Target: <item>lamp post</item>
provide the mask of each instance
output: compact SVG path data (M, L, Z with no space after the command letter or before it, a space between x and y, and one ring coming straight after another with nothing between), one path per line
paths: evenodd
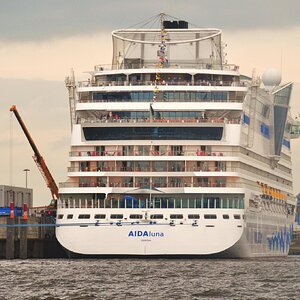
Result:
M27 175L30 170L30 169L27 168L23 170L25 172L26 184L26 190L27 188Z

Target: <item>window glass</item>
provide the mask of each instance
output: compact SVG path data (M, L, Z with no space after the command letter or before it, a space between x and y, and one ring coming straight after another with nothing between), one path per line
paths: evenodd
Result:
M139 214L132 214L128 217L131 219L142 219L143 217L143 215Z
M217 215L213 214L204 214L204 219L217 219Z
M154 215L150 215L150 219L163 219L163 214L152 214Z
M188 217L188 219L200 219L200 215L198 214L189 214Z
M90 219L90 215L88 214L80 214L78 217L78 219Z
M170 217L170 219L183 219L183 215L181 214L171 214Z
M83 130L86 141L87 140L153 140L221 140L223 132L223 127L84 127Z
M105 219L106 217L106 215L104 214L95 214L94 217L96 219Z
M111 214L110 217L112 219L123 219L123 214Z

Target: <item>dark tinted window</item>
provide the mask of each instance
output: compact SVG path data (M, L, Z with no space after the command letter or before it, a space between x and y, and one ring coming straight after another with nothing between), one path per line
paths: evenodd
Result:
M217 215L213 214L205 214L204 217L204 219L217 219Z
M154 215L150 215L150 219L163 219L163 215L161 214L152 214Z
M88 214L80 214L78 217L78 219L90 219L90 215Z
M59 219L63 219L63 214L60 214L56 217Z
M67 217L67 219L73 219L73 214L68 214Z
M223 214L223 219L229 219L229 215L225 214Z
M137 214L132 214L128 217L131 219L142 219L143 215Z
M170 214L170 219L183 219L183 215L181 214L172 214L171 216Z
M236 214L234 215L234 219L241 219L241 216Z
M198 214L189 214L188 217L188 219L200 219L200 215Z
M223 127L86 127L82 129L86 140L221 140L223 131Z
M106 217L106 215L104 214L95 214L94 218L97 219L105 219Z
M112 219L122 219L123 218L123 214L113 214L109 217Z

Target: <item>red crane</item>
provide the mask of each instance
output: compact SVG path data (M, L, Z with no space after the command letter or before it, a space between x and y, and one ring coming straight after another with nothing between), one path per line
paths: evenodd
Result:
M50 206L55 207L56 207L56 201L59 197L58 192L58 188L44 160L34 142L20 115L17 110L16 106L14 104L10 109L15 115L26 137L34 152L34 154L33 158L45 181L52 195L53 202L52 200Z

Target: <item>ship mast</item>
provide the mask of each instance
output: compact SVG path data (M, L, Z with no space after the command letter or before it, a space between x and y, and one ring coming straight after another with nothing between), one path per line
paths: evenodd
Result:
M161 77L161 73L158 71L166 66L167 61L166 54L166 40L167 34L164 28L164 24L163 23L165 19L165 13L160 13L159 17L160 25L160 41L158 53L158 70L155 76L153 95L152 103L151 101L150 106L150 122L151 120L152 122L154 113L152 105L156 101L159 91L158 85L160 84L160 85L164 84L164 81Z

